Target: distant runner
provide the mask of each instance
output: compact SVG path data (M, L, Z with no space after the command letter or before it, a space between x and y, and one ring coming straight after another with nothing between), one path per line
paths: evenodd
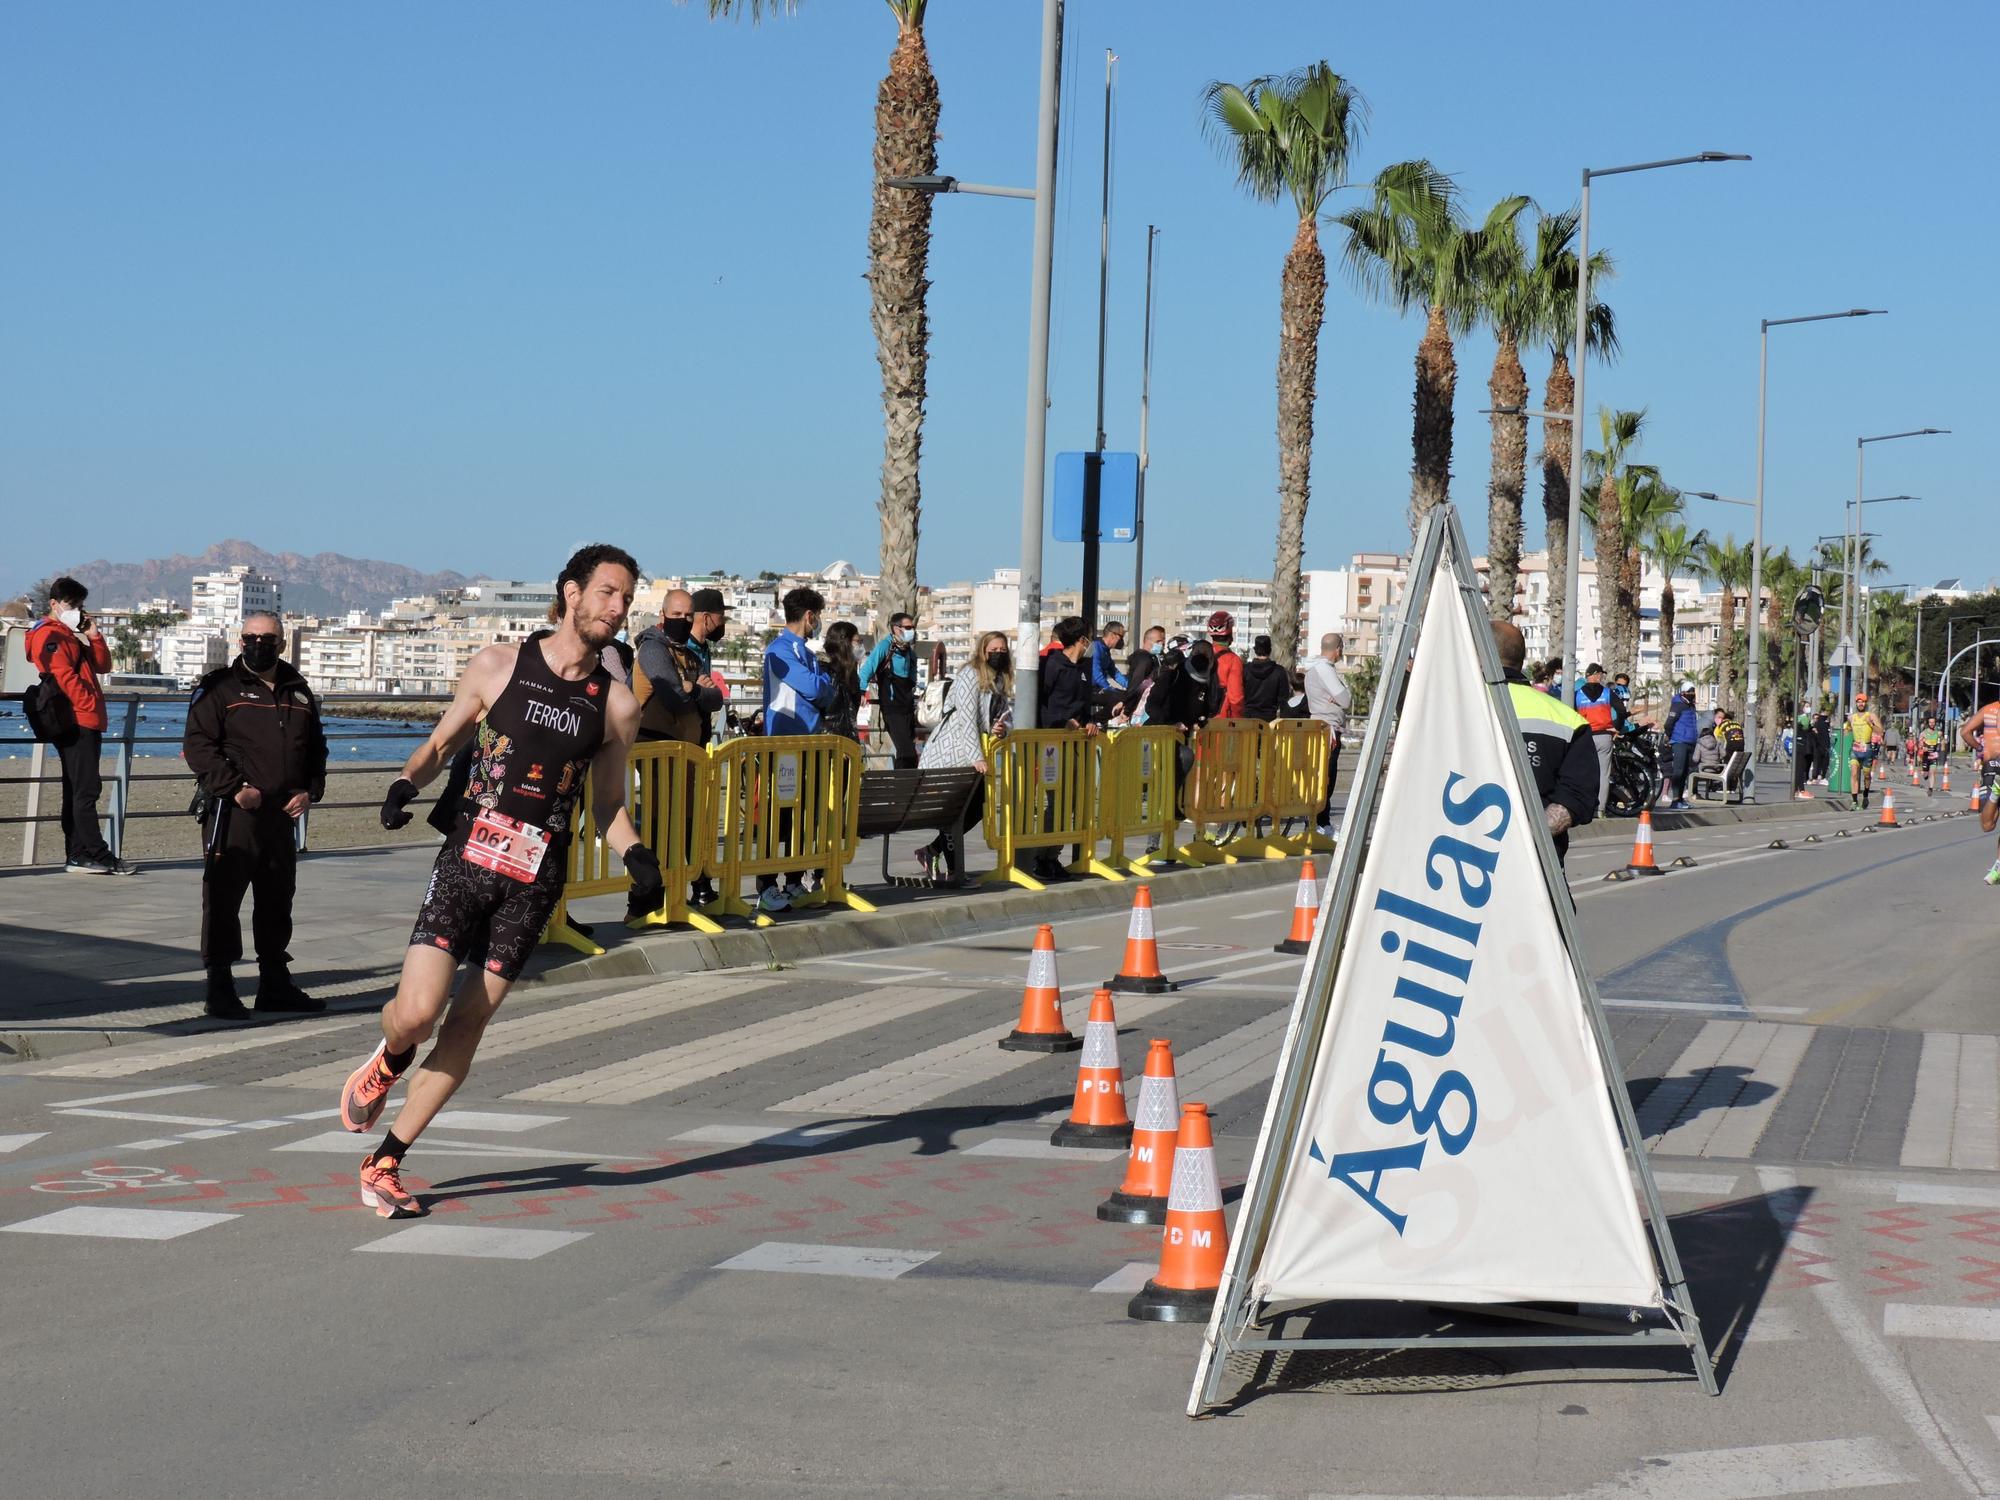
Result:
M432 874L405 957L397 994L381 1013L383 1041L348 1079L339 1098L342 1123L352 1133L369 1131L442 1013L446 1018L431 1052L416 1070L394 1126L359 1168L361 1200L384 1218L418 1217L429 1211L400 1182L400 1166L410 1147L464 1081L484 1030L539 940L561 893L578 802L589 773L597 828L632 876L631 910L653 910L665 894L660 864L638 835L624 805L628 752L636 736L641 709L633 693L600 660L626 621L639 570L632 556L601 543L574 553L557 581L557 622L518 645L487 646L470 661L449 708L388 791L380 816L385 829L409 823L408 806L476 731L470 780ZM446 1015L456 969L468 957L473 963Z
M1943 732L1934 718L1926 721L1918 739L1918 757L1927 793L1935 795L1938 768L1944 760L1945 746Z
M2000 782L2000 699L1979 709L1965 720L1960 731L1962 740L1977 758L1977 785L1981 793L1980 818L1982 831L1991 834L2000 823L2000 796L1995 782ZM1994 864L1984 876L1985 884L2000 887L2000 857L1996 857Z
M1847 727L1852 737L1851 750L1851 809L1865 811L1868 806L1872 768L1884 741L1884 732L1881 722L1868 708L1868 697L1864 692L1855 695L1855 710L1848 720Z

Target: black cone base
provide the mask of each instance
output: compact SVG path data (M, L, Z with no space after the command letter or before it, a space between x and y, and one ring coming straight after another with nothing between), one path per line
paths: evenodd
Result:
M1627 874L1637 877L1662 876L1665 872L1656 865L1645 866L1627 865Z
M1154 994L1170 992L1177 988L1174 982L1163 977L1144 978L1120 974L1107 981L1105 987L1115 992Z
M1188 1290L1162 1287L1150 1279L1141 1291L1134 1296L1127 1308L1128 1317L1136 1320L1177 1323L1188 1322L1206 1322L1212 1313L1217 1293L1215 1288Z
M1080 1050L1083 1044L1082 1039L1068 1032L1052 1033L1028 1033L1017 1029L997 1043L998 1047L1005 1050L1046 1053L1058 1053Z
M1150 1197L1127 1194L1122 1189L1113 1192L1096 1210L1097 1219L1105 1222L1147 1225L1165 1225L1169 1199L1165 1197Z
M1281 954L1304 955L1309 951L1310 943L1305 940L1287 938L1274 946L1273 951Z
M1132 1136L1132 1124L1114 1125L1083 1124L1066 1120L1055 1129L1051 1136L1051 1143L1060 1147L1086 1147L1129 1146Z

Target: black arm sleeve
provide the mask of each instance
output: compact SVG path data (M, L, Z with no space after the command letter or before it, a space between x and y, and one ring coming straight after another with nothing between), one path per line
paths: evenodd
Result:
M196 697L187 712L183 744L184 759L202 788L218 798L232 796L247 780L225 744L223 734L224 692L212 688Z
M1599 767L1591 729L1586 725L1576 729L1566 747L1547 801L1564 806L1571 814L1573 828L1592 822L1595 815L1599 782Z

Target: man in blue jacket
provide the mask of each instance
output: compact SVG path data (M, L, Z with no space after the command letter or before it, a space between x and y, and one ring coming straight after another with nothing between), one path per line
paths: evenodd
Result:
M1667 783L1671 809L1684 810L1689 806L1686 800L1687 779L1694 750L1700 732L1699 715L1694 702L1694 683L1690 680L1682 680L1679 691L1670 702L1667 718L1667 730L1671 759Z
M1097 640L1092 643L1089 656L1089 678L1092 688L1099 694L1123 690L1129 685L1126 676L1117 670L1115 664L1116 653L1122 650L1126 630L1122 623L1114 620L1106 624Z
M834 700L838 684L808 642L820 634L825 606L824 596L810 587L790 589L782 600L786 624L764 651L763 672L765 734L770 736L809 735L820 731L822 710ZM788 910L800 885L798 876L788 872L782 879L768 874L758 876L759 907L767 912ZM789 808L779 808L778 848L789 847L792 836L792 816Z

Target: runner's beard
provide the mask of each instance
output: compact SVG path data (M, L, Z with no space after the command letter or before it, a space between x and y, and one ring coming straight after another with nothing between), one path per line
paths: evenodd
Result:
M592 620L586 621L579 619L576 623L576 631L587 647L600 652L607 647L615 637L622 621Z

